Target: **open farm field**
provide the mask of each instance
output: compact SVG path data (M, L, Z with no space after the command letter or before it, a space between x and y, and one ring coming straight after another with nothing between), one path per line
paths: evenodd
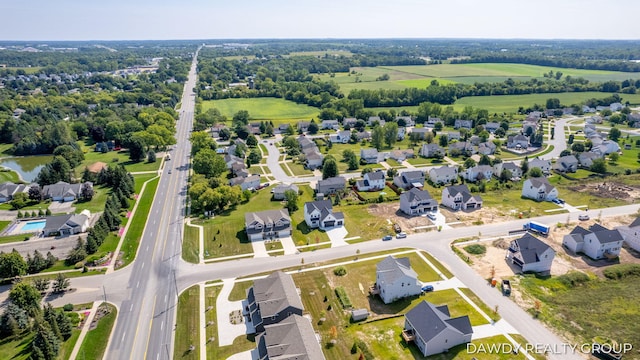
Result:
M323 57L327 55L330 56L341 56L350 57L354 55L350 51L338 50L327 50L325 51L307 51L293 52L289 53L289 56L308 56Z
M219 111L230 119L240 110L248 110L251 120L279 120L310 119L318 116L319 110L313 107L296 103L282 99L274 98L244 98L240 99L228 99L208 101L202 101L203 111L216 107Z
M466 106L472 106L478 108L487 109L490 113L499 112L516 112L520 106L527 107L537 104L544 105L547 99L552 98L558 98L563 105L567 105L578 104L586 100L593 98L604 98L612 95L610 93L598 92L574 92L572 93L529 94L523 95L477 96L458 99L453 106L457 110L461 110ZM629 101L632 104L640 104L640 94L620 94L623 102Z

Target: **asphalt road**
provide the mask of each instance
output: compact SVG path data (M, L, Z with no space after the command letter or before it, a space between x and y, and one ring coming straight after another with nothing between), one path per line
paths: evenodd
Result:
M176 314L177 290L174 280L175 272L180 256L189 163L190 144L188 140L193 121L195 98L193 92L196 82L196 53L184 89L176 136L177 144L171 152L171 160L166 160L157 191L141 241L135 262L130 267L130 275L126 282L126 295L119 303L119 311L117 323L109 344L105 359L172 359L173 326Z

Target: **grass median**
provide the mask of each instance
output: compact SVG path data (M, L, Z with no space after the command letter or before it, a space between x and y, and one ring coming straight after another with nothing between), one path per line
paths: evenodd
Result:
M146 223L155 195L159 181L159 177L150 181L147 185L144 192L139 199L139 203L134 216L130 219L131 223L124 240L121 249L123 253L122 260L124 266L128 265L135 257Z
M102 359L105 352L110 334L117 316L117 310L114 305L102 303L99 307L106 307L107 313L100 318L95 329L88 331L79 350L77 358L80 359Z

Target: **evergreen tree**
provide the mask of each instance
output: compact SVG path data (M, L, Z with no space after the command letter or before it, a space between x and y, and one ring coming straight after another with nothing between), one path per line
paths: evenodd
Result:
M95 236L91 231L87 236L86 247L85 245L86 253L89 254L94 254L98 249L98 245Z
M61 337L62 337L63 342L64 341L68 340L71 336L73 327L69 318L65 315L63 311L57 311L56 314L56 318Z
M58 258L52 255L50 251L46 253L47 267L48 268L54 265L58 260Z
M57 321L56 311L55 311L50 303L47 303L44 307L43 315L43 319L48 323L51 330L56 336L59 339L61 339L60 331L58 326Z
M53 332L48 324L41 320L36 320L35 328L36 334L32 343L32 359L55 360L58 354L60 346L60 340Z
M27 258L28 272L31 274L37 273L47 268L48 266L48 262L41 253L37 250L35 250L32 258L28 253Z

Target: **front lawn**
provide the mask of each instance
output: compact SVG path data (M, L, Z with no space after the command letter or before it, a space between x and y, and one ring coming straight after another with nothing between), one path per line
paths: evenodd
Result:
M146 224L159 181L159 176L157 178L149 182L146 187L144 192L137 201L139 202L135 214L131 220L130 218L131 223L122 244L121 250L123 253L122 260L123 262L123 267L132 262L136 255L140 240Z
M95 359L101 359L106 349L108 342L105 340L109 338L113 325L117 316L117 310L113 305L102 303L101 307L106 306L109 313L100 319L96 328L87 333L81 346L78 354L79 354L78 358Z
M249 335L237 337L231 345L220 347L218 340L218 330L217 325L219 321L216 317L216 313L215 308L217 297L221 289L221 286L212 286L204 288L206 297L205 302L206 307L213 307L212 309L206 312L206 320L208 324L206 328L207 336L207 343L206 348L207 350L206 359L226 359L237 353L256 348L255 339L255 335ZM246 282L247 284L252 285L252 282ZM213 341L209 341L209 339L213 339ZM230 295L230 300L232 300Z
M187 289L179 295L176 325L175 330L174 359L196 360L199 359L200 349L200 340L199 336L200 326L199 318L200 314L199 307L199 286L195 285ZM190 349L193 345L193 350Z

